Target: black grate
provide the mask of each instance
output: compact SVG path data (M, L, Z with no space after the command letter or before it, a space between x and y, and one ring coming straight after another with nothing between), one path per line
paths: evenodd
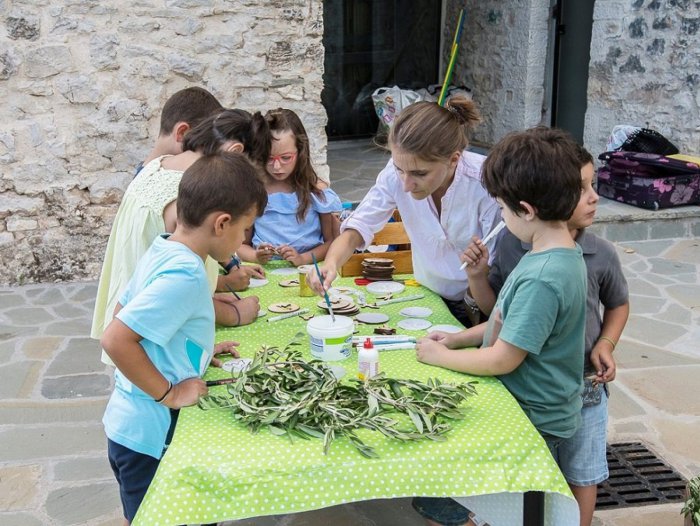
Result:
M680 501L685 499L686 480L641 443L622 443L607 445L607 458L610 475L609 479L598 485L596 509L608 509L657 504Z

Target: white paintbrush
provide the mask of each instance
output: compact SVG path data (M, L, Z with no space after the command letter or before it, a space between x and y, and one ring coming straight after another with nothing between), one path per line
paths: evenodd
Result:
M498 225L482 240L482 244L486 245L489 241L493 239L506 225L504 221L500 221ZM460 270L464 270L469 262L465 261L460 267Z

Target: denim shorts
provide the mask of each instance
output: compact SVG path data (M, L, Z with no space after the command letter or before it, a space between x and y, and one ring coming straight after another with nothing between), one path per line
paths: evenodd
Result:
M562 440L558 446L556 460L568 483L575 486L588 486L598 484L609 477L606 453L608 410L608 396L604 390L599 404L582 407L581 415L582 419L581 426L571 438Z
M452 499L447 497L414 497L412 500L412 506L421 516L444 526L463 526L470 518L472 512Z

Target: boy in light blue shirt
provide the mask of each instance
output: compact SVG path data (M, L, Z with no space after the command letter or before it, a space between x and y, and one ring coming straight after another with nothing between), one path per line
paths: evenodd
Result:
M201 378L214 353L229 351L235 355L236 342L227 342L214 346L214 310L204 264L206 256L222 261L237 250L254 220L265 208L267 195L255 169L244 156L233 153L218 153L200 158L184 173L178 190L177 207L177 226L173 234L158 237L140 261L115 310L115 317L103 334L101 344L116 366L114 391L108 403L103 419L108 441L108 456L119 485L126 522L132 521L151 481L171 435L179 408L195 404L209 391Z

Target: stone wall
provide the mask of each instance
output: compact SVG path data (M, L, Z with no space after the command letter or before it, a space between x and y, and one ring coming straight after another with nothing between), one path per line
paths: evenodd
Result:
M446 0L443 61L447 65L460 8L466 7L467 14L452 83L470 88L482 114L483 122L474 134L474 139L488 143L495 142L508 132L540 124L542 119L548 39L549 0L469 0L465 1Z
M700 18L700 3L696 0L606 0L595 3L588 90L588 103L584 142L594 152L602 152L611 130L617 123L651 127L661 132L684 152L700 155Z
M131 2L89 2L82 0L6 0L0 4L0 186L0 283L9 283L96 278L114 214L135 167L151 147L158 131L160 108L173 92L193 84L207 87L226 106L255 110L283 106L298 111L309 131L316 164L326 174L326 113L320 102L323 69L322 22L322 0L138 0Z

